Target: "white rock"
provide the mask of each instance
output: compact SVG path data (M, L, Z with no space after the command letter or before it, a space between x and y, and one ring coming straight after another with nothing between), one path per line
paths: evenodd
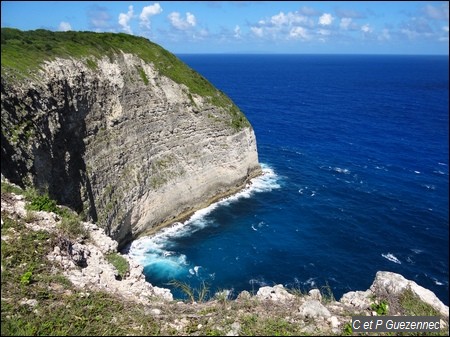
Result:
M257 291L256 297L261 300L283 301L290 300L295 298L295 296L291 294L280 284L278 284L273 287L269 287L269 286L259 288L258 293Z
M314 300L307 300L306 302L301 305L299 309L300 315L306 318L321 318L319 317L327 318L331 317L331 314L328 309L319 302L320 301Z

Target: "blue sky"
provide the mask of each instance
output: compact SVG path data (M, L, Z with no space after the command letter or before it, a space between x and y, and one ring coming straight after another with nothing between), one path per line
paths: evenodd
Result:
M1 1L1 26L29 30L37 29L112 32L124 32L145 37L174 53L314 53L340 54L449 54L449 3L445 1L388 1L384 2L348 1L202 1L60 1Z

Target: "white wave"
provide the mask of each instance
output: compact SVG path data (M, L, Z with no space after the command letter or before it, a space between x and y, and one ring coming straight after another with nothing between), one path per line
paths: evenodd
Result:
M309 285L311 287L315 287L316 285L315 279L317 278L310 278L304 282L302 283L305 285Z
M433 173L440 174L440 175L444 175L445 173L445 172L438 170L434 170Z
M351 173L350 170L346 169L338 168L340 167L336 167L332 169L335 170L333 171L340 173L346 174L350 174Z
M254 226L253 223L251 227L254 231L258 231L257 230Z
M278 175L267 165L261 164L263 174L251 180L244 189L233 195L218 201L203 209L196 211L185 223L177 222L166 228L151 236L143 237L132 242L128 254L132 259L145 267L151 265L155 267L155 273L161 272L172 277L181 273L192 274L198 274L198 270L199 266L189 268L186 255L178 254L170 249L171 241L174 238L184 237L204 228L211 224L211 220L206 217L215 209L220 206L225 206L242 198L250 198L254 193L267 192L281 187L278 182ZM257 225L261 227L261 222Z
M447 164L445 163L438 162L438 164L443 166L447 166Z
M445 285L443 283L439 281L435 278L432 278L432 279L436 285Z
M392 262L399 264L401 264L401 263L396 256L390 253L386 253L388 254L381 254L382 256Z
M250 279L249 282L250 285L255 286L255 285L259 287L267 286L268 284L263 280L254 279Z
M422 172L415 170L414 173L419 174Z
M414 249L409 249L412 251L417 254L419 254L423 252L423 250L419 249L412 248Z
M190 274L193 275L198 276L199 268L202 266L194 266L194 268L190 268L189 271Z

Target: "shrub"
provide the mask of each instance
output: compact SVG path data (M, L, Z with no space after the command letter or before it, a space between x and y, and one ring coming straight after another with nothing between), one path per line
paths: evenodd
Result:
M29 271L25 273L21 276L21 284L27 285L31 283L32 279L32 273L33 272Z
M386 300L382 300L378 303L372 303L371 305L371 309L375 311L377 314L378 315L387 315L388 313L388 304Z

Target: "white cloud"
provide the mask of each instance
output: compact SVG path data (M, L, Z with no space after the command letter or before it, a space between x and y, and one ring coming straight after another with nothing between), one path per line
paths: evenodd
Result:
M186 19L183 19L178 12L173 12L168 15L168 17L170 22L173 27L180 30L185 30L196 26L196 19L194 15L189 12L186 13Z
M147 6L144 7L139 17L141 27L146 27L144 28L150 29L150 17L162 13L163 10L159 3L155 3L155 4Z
M306 29L302 27L298 26L292 28L289 33L289 37L293 39L309 40L310 38L310 37Z
M449 26L444 26L443 25L442 30L448 33L449 31Z
M129 22L132 18L134 14L133 7L131 4L128 8L128 12L126 14L124 13L120 13L119 16L118 21L119 25L121 25L123 30L127 33L132 35L132 31L130 25L129 27Z
M70 24L70 23L62 21L62 23L61 21L58 27L58 31L68 31L72 30L72 28Z
M319 29L318 33L321 35L326 36L327 36L331 35L331 31L327 29Z
M340 24L340 28L344 30L348 30L352 22L352 18L342 17L344 18L341 18Z
M319 24L322 25L330 25L334 19L331 14L327 13L324 13L323 15L319 17Z
M234 37L238 39L242 38L241 37L241 30L239 25L236 25L234 29Z
M373 30L370 26L369 24L366 24L362 26L361 29L364 33L371 33Z
M262 27L252 27L250 28L253 34L259 37L263 37L264 34L263 29Z
M297 12L288 12L286 15L284 12L280 12L280 13L271 17L270 21L273 25L278 27L280 26L287 25L291 26L292 25L306 25L310 24L310 19L307 17L302 15Z

